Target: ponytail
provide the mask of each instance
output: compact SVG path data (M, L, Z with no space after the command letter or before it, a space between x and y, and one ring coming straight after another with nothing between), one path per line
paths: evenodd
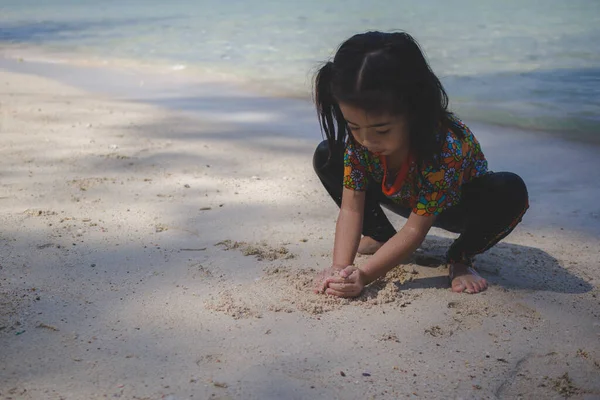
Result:
M333 95L332 84L334 76L334 66L333 62L326 62L316 74L314 88L315 102L322 132L324 133L328 142L330 156L335 153L340 152L344 149L347 133L347 127L337 101Z

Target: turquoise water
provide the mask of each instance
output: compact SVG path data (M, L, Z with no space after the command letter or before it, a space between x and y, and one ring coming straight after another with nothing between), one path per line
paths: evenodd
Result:
M127 60L146 64L169 65L197 73L220 72L293 96L308 96L313 72L318 63L330 56L340 42L354 33L372 29L386 30L403 29L414 35L423 47L433 68L448 89L452 107L467 118L498 124L544 130L556 130L573 136L600 135L600 0L531 0L383 1L334 0L324 1L246 0L186 0L123 0L0 0L0 44L41 48L48 54L66 52L102 60Z

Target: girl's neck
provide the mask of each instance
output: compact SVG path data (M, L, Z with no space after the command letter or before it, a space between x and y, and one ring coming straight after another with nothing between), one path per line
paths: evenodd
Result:
M395 172L399 171L402 166L409 158L410 148L407 146L402 148L397 152L386 156L386 164L389 171Z

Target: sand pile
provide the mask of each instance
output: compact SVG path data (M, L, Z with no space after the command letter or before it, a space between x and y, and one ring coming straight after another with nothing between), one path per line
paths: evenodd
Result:
M316 269L295 268L284 264L274 266L270 265L263 268L263 276L246 285L224 288L206 303L207 308L230 315L235 318L261 317L265 312L301 312L314 315L336 310L343 306L354 306L366 308L387 304L397 307L406 307L417 294L410 291L401 292L400 287L405 283L412 280L414 272L405 266L396 267L384 277L367 286L359 297L352 299L344 299L314 292L316 279L319 273ZM274 248L263 242L255 244L228 240L217 244L223 246L226 250L237 249L247 256L256 256L259 261L272 261L282 259L289 259L295 256L284 247Z

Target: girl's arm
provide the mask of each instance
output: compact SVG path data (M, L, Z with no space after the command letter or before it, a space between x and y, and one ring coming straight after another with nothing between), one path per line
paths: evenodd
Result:
M366 192L362 191L355 191L344 187L342 195L342 202L336 226L333 254L333 268L341 269L353 264L357 252L362 230Z
M403 227L378 250L366 263L361 269L362 271L365 285L384 275L393 268L406 259L419 247L425 238L435 219L435 216L422 216L412 213Z
M337 274L326 279L323 285L325 293L341 297L354 297L359 295L362 291L365 285L384 275L390 270L412 254L419 246L425 238L435 219L435 216L420 216L413 213L409 217L404 227L383 245L368 261L361 269L351 266L346 267Z
M348 266L353 264L357 251L362 229L365 199L366 195L364 191L355 191L344 187L342 195L342 202L336 225L333 254L333 259L332 266L320 273L315 282L316 283L315 292L322 293L328 288L328 281L332 276L339 277L339 273Z

